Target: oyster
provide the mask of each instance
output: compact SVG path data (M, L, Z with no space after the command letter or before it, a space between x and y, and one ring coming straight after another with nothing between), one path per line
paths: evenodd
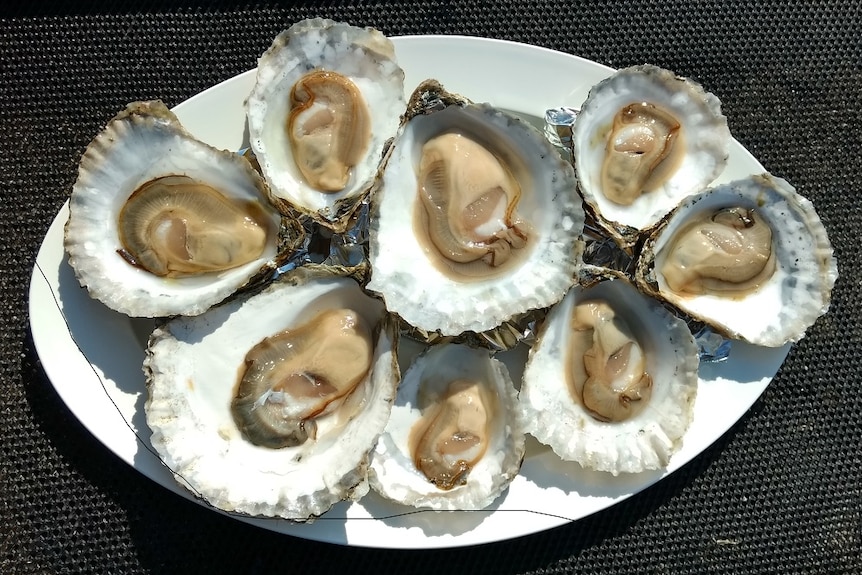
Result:
M579 262L578 239L583 227L584 216L571 165L565 162L539 131L514 116L485 104L473 104L461 97L447 92L435 81L426 81L412 94L404 122L387 157L382 177L373 195L369 253L372 274L367 288L382 295L388 308L417 329L453 335L490 330L517 314L548 306L559 300L571 284Z
M131 316L148 317L197 314L230 295L256 277L273 270L278 262L281 215L267 200L266 185L245 159L229 151L218 150L192 137L161 101L134 102L110 121L84 152L69 203L70 215L66 225L64 246L80 283L87 288L91 296L111 308Z
M685 197L701 190L720 174L727 162L730 133L718 99L692 80L679 77L668 71L649 64L620 70L592 88L574 123L572 145L581 193L600 223L623 245L635 244L638 233L653 226Z
M368 454L386 423L400 376L394 351L396 332L380 301L366 296L356 281L303 267L283 277L256 295L238 297L195 318L177 318L156 329L151 336L144 364L149 394L145 409L154 447L180 483L211 504L223 510L252 515L277 516L303 522L325 513L334 503L349 498L357 499L366 493Z
M653 233L644 244L637 268L638 284L645 292L663 299L728 336L764 346L776 347L801 339L817 318L828 310L833 285L839 273L827 233L812 204L784 180L765 173L714 187L686 200Z
M530 353L523 377L519 399L526 431L550 447L564 460L576 461L585 467L616 474L663 468L681 445L682 438L691 421L698 380L698 357L695 342L685 323L663 308L657 301L642 294L622 276L608 271L607 278L589 287L575 286L550 312Z
M292 207L339 231L343 230L352 209L369 189L376 175L386 142L394 136L404 109L403 72L397 63L392 43L379 31L321 19L300 21L277 36L271 46L259 60L255 85L246 102L250 145L270 186L274 202L285 210Z
M525 442L517 407L516 392L505 365L491 357L488 351L457 344L441 344L430 348L415 359L405 373L388 423L372 455L370 481L373 489L388 498L403 504L440 510L472 510L485 508L499 496L517 474L524 456Z

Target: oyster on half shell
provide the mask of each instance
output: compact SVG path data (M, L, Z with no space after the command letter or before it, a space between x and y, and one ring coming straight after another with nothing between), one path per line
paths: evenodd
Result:
M801 339L809 327L828 310L833 286L839 272L827 233L812 204L783 179L767 174L761 174L714 187L684 201L645 241L637 267L637 283L645 292L665 300L686 313L712 326L729 337L775 348Z
M683 436L692 419L698 380L698 355L694 340L685 323L661 306L659 302L642 294L621 275L606 271L607 278L588 287L576 286L550 312L530 353L523 377L519 399L527 432L552 448L562 459L577 462L586 468L617 474L664 468L681 445Z
M372 186L387 141L393 137L405 106L403 89L404 73L398 65L392 43L379 31L318 18L298 22L277 36L270 47L259 59L255 85L246 102L250 145L270 186L274 202L285 210L293 208L338 231L343 231L352 210Z
M572 145L581 193L596 218L622 246L635 244L639 233L652 227L685 197L701 190L719 175L727 163L730 133L717 96L707 92L697 83L655 66L644 65L621 69L592 88L575 120Z
M397 333L380 301L366 295L355 280L303 267L284 276L256 295L238 297L193 318L176 318L156 329L151 336L144 364L149 395L145 408L154 447L180 483L212 505L226 511L307 521L326 512L333 504L345 499L357 499L366 493L368 455L388 419L399 378L395 349Z
M281 214L268 202L266 184L245 159L232 152L214 148L192 137L160 101L132 103L112 120L84 152L69 203L70 214L65 229L64 246L80 283L87 288L91 296L113 309L131 316L149 317L199 314L254 279L276 268L280 250Z
M474 104L429 80L420 85L411 97L405 119L385 161L382 177L372 196L369 256L372 274L367 288L382 295L388 308L417 329L449 335L489 330L518 314L548 306L559 300L570 286L579 262L578 240L585 218L576 189L574 171L538 130L512 115L486 104Z
M385 497L403 504L440 510L475 510L487 507L502 493L517 474L524 456L525 442L517 406L517 395L505 365L490 356L489 351L458 344L441 344L429 348L416 358L404 374L389 421L374 450L371 461L370 483L373 489Z

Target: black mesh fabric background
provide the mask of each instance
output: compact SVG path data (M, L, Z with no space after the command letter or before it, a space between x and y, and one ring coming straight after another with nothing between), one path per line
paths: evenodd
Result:
M862 217L858 199L862 174L862 8L857 1L728 0L619 2L401 1L267 3L174 1L170 2L31 2L0 8L0 185L2 195L0 309L3 326L0 401L0 573L277 573L340 572L633 573L862 573L862 403L860 389L860 257ZM629 500L572 524L513 540L463 549L394 551L340 547L271 533L222 516L175 495L146 478L104 448L67 409L44 374L28 328L28 283L41 240L72 186L81 152L106 122L129 101L158 98L172 106L221 81L251 68L276 34L297 19L319 15L377 27L387 34L468 34L526 42L574 54L617 68L646 61L698 79L721 99L733 134L771 172L787 179L815 203L835 247L841 273L830 310L793 349L767 391L726 435L679 471Z

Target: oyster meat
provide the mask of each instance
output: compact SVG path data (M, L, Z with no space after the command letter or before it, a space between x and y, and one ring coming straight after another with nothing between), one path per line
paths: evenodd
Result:
M387 308L418 329L449 335L489 330L520 313L549 306L560 299L572 282L579 261L578 240L585 219L572 170L540 132L514 116L485 104L475 104L448 92L434 81L425 81L411 97L406 118L386 160L382 178L373 195L369 255L372 270L368 288L384 296Z
M400 376L394 351L396 332L379 301L364 294L356 280L305 267L285 275L258 294L241 296L193 318L177 318L156 329L151 336L144 365L149 395L145 409L153 446L180 482L212 505L227 511L307 521L324 513L336 502L366 494L368 454L387 421Z
M372 488L385 497L403 504L440 510L472 510L486 508L501 494L519 471L525 448L524 437L517 407L517 395L505 365L490 356L488 351L457 344L443 344L431 347L415 359L405 373L388 423L372 455L370 479Z
M342 231L353 208L371 187L382 158L385 143L394 136L404 109L403 71L398 67L392 42L378 31L323 19L311 19L298 22L277 36L258 62L256 83L246 102L250 145L271 188L274 202L285 210L293 208L338 231Z
M714 187L686 200L645 241L637 267L638 284L645 292L667 301L691 316L708 324L729 337L774 348L801 339L809 327L828 310L833 286L838 274L831 244L813 205L784 180L768 174L761 174Z
M64 245L79 282L89 290L90 295L113 309L132 316L150 317L199 314L254 279L275 269L281 252L279 237L281 215L268 201L266 184L245 159L229 151L218 150L192 137L160 101L132 103L112 120L85 151L70 199L70 214L65 230Z
M576 286L550 312L529 355L522 382L519 399L527 432L549 446L564 460L575 461L588 468L617 474L664 468L678 449L692 418L698 380L698 357L695 342L685 323L663 308L657 301L642 294L620 274L607 271L605 279L588 287Z

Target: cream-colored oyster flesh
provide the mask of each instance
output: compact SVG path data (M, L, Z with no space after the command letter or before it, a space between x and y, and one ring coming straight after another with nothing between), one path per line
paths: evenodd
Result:
M250 515L273 516L307 522L326 512L333 504L346 499L357 499L367 492L368 455L388 419L399 378L395 349L396 329L378 300L368 297L353 279L302 267L284 276L256 295L238 297L193 318L177 318L156 329L151 336L144 365L149 393L145 408L153 446L180 483L218 509Z
M679 77L669 71L649 64L621 69L592 88L575 121L572 144L581 193L600 223L623 245L635 244L638 232L652 227L685 197L701 190L720 174L727 162L730 134L717 97L692 80Z
M776 260L771 227L759 214L759 209L752 207L731 206L703 212L695 216L676 232L667 247L667 254L658 273L663 277L669 291L682 295L720 294L733 299L738 299L760 288L775 272Z
M382 158L385 143L394 136L404 109L403 72L398 66L392 42L377 30L317 18L298 22L277 36L270 47L259 59L255 85L246 102L250 145L270 186L274 202L285 210L295 209L338 231L342 231L353 208L371 187Z
M325 193L342 191L347 185L352 172L367 152L371 138L369 111L363 97L354 83L343 75L325 70L315 70L304 75L294 85L290 93L290 112L288 116L287 130L293 156L297 166L306 182L313 188Z
M619 205L632 205L641 195L651 193L663 184L673 172L681 160L684 146L680 140L681 123L672 114L649 102L639 102L622 107L615 115L605 148L605 154L601 166L601 188L609 201Z
M505 365L490 356L488 351L457 344L442 344L431 347L413 361L405 373L389 421L374 450L371 461L370 481L373 489L388 499L407 505L438 510L474 510L486 508L503 492L519 471L525 448L524 437L517 407L516 392Z
M367 376L370 370L374 345L370 327L357 311L347 308L333 308L321 312L304 323L263 338L247 354L244 361L245 367L231 406L235 422L246 439L257 445L277 448L295 446L316 438L318 417L339 410L342 418L354 417L356 405L348 409L345 400Z
M642 294L624 278L611 274L608 278L587 288L576 286L550 312L529 355L522 382L519 399L526 431L550 447L564 460L576 461L586 468L617 474L664 468L681 445L692 418L697 386L698 355L694 340L686 325L654 300Z
M447 91L431 80L419 86L410 100L408 115L388 155L381 180L372 197L369 256L372 271L368 287L383 296L388 309L417 329L449 335L489 330L519 314L549 306L560 299L571 284L579 262L578 238L583 228L584 216L572 169L536 129L512 115L486 104L473 104Z
M765 173L714 187L686 200L645 242L638 264L638 283L646 292L665 300L692 316L711 325L728 336L764 346L776 347L801 339L809 327L828 310L833 286L839 272L827 233L812 204L783 179Z
M213 272L222 272L258 259L264 251L272 233L271 225L263 208L255 201L231 199L214 188L186 175L161 176L146 182L136 189L121 208L118 217L118 229L122 246L121 254L130 262L158 276L178 277Z
M465 482L469 473L487 451L491 433L491 425L499 410L495 398L480 380L463 378L450 381L447 386L425 401L423 416L410 429L410 445L415 466L433 485L446 491Z
M526 225L519 221L516 210L522 193L518 180L497 157L468 134L452 131L433 137L423 145L417 177L417 189L421 202L417 209L415 230L421 230L420 241L430 241L426 251L433 252L456 273L467 275L489 275L489 269L498 268L506 263L515 251L522 250L529 239Z
M84 153L70 199L70 215L65 230L64 246L80 283L88 288L89 294L111 308L131 316L149 317L198 314L238 290L253 278L274 268L279 256L280 214L268 201L265 183L244 158L230 151L216 149L192 137L160 101L133 103L109 122Z
M611 303L601 298L593 299L586 298L574 306L567 363L572 367L566 373L569 389L573 396L596 418L603 421L620 422L636 415L649 403L652 389L652 377L646 369L646 352L624 317L615 312Z

